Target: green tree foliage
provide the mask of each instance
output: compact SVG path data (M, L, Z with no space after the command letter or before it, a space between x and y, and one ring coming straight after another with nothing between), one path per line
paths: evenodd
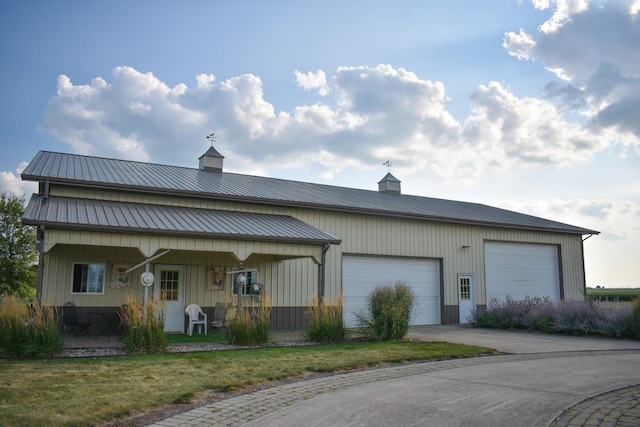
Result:
M36 231L34 227L23 225L21 219L24 212L25 198L4 192L0 197L0 295L11 294L23 299L32 299L35 295L35 287L37 272L37 266L38 254L35 247Z

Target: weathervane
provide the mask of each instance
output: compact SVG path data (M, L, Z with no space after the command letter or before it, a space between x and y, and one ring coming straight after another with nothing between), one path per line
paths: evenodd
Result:
M387 166L388 170L388 172L390 172L390 168L392 165L392 163L388 160L382 164L385 166Z
M215 141L216 141L215 132L213 132L208 135L207 136L206 138L210 140L211 144L211 146L212 148Z

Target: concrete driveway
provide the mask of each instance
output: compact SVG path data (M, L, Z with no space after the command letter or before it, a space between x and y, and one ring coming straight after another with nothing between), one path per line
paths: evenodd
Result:
M434 341L445 341L486 346L510 354L477 358L420 363L341 374L289 384L234 397L158 422L157 426L200 425L321 426L335 425L346 426L432 425L437 426L514 426L581 425L640 425L640 342L598 338L570 337L521 332L478 329L464 326L431 326L412 328L410 337Z

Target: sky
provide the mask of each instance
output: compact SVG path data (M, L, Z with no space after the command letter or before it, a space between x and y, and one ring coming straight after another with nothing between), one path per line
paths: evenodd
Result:
M20 173L39 149L193 167L211 144L206 136L215 132L215 148L225 156L224 171L372 190L388 170L402 182L402 193L487 204L599 231L584 242L587 286L640 287L640 0L343 1L244 1L67 1L5 0L0 3L0 190L28 196L38 190L33 182L21 182Z

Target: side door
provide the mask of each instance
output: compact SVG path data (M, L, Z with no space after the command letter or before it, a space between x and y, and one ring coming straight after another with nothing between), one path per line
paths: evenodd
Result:
M184 311L185 307L184 301L185 285L185 277L186 267L178 265L155 265L154 299L161 302L164 313L165 324L164 328L165 332L184 332L184 319L185 315Z
M458 288L459 310L459 323L461 324L470 322L470 318L472 311L475 307L474 292L474 276L470 274L458 275Z

